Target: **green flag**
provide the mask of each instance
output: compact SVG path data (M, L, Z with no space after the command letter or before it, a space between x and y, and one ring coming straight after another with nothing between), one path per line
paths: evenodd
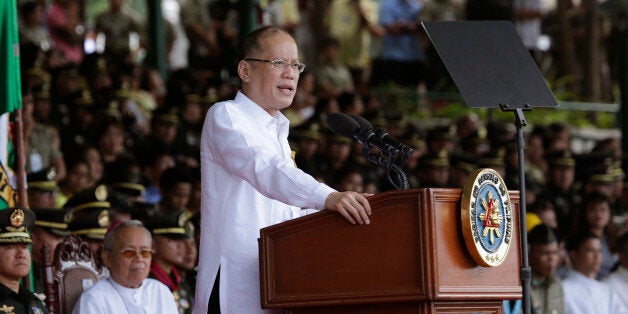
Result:
M17 14L16 1L0 1L0 73L2 73L2 84L0 84L0 95L1 99L0 108L0 113L12 112L16 109L21 108L21 91L20 70L19 47L18 19Z
M21 108L22 101L21 96L20 66L19 57L19 42L17 8L17 1L9 0L2 0L0 3L0 73L1 77L0 82L0 173L0 209L16 206L17 195L15 192L15 177L13 171L15 158L13 152L11 141L11 128L9 120L9 114L15 110Z

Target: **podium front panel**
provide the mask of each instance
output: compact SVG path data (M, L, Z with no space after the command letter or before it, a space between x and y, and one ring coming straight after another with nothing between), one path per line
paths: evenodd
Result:
M324 211L263 229L260 245L263 249L260 264L263 273L267 272L267 285L262 285L262 294L268 298L267 306L275 307L284 304L303 306L321 304L353 304L425 299L427 290L425 276L418 267L422 262L419 242L420 228L417 206L418 202L417 194L398 193L384 198L374 197L370 199L373 212L370 225L352 225L337 213ZM272 266L266 263L273 260Z

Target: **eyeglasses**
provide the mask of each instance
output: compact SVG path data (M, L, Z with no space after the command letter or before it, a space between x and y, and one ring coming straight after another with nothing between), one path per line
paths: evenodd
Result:
M288 61L279 59L277 60L268 60L252 58L246 58L243 60L247 61L251 61L264 62L271 63L272 68L278 70L282 70L286 68L289 65L291 69L298 70L299 73L302 73L304 70L306 65L302 63L297 61L290 63Z
M123 249L119 251L120 255L124 258L129 259L135 258L138 255L143 258L146 259L150 258L154 252L152 249L143 249L139 251L138 251L131 249Z

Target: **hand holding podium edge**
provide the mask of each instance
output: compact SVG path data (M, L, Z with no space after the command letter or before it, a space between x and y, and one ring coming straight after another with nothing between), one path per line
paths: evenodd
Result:
M359 193L351 191L344 192L331 192L325 201L325 206L328 210L335 211L339 213L352 224L364 224L369 225L370 223L369 217L371 214L371 207L366 197L372 196L374 194L366 193Z

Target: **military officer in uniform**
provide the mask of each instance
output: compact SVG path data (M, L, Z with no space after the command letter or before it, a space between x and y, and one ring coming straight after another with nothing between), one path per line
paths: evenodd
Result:
M35 221L35 215L31 210L24 208L11 208L0 211L0 312L18 314L25 313L31 314L48 313L43 302L34 294L20 285L20 279L28 275L30 271L31 263L31 258L29 246L32 243L30 233Z
M418 162L417 175L420 187L447 187L449 183L449 168L450 170L449 153L445 150L441 150L436 152L431 152L420 158Z
M72 209L72 219L68 224L68 228L72 234L79 235L84 241L88 242L96 259L97 265L102 265L100 258L100 253L103 240L108 228L110 224L110 216L111 202L109 202L109 192L106 185L98 185L96 187L84 190L72 196L63 207Z
M569 232L575 218L575 208L579 201L579 198L574 185L575 179L575 159L570 151L563 150L548 153L545 157L549 167L547 178L547 185L537 197L548 200L552 203L556 214L558 225L557 235L560 240L564 240Z
M532 229L528 234L529 256L529 260L532 271L531 284L531 305L533 313L565 313L563 293L560 279L555 274L559 261L559 246L555 235L551 228L543 224L539 224Z
M154 253L150 268L149 278L154 278L165 284L173 294L180 314L191 313L193 305L193 293L190 287L186 281L177 270L176 265L182 264L185 254L185 241L190 235L186 227L188 223L189 213L185 210L181 210L171 213L155 217L145 225L151 231L153 238L153 247Z
M44 293L43 281L41 279L40 270L43 266L45 262L42 251L42 246L47 245L50 251L50 258L49 262L51 262L56 246L63 241L65 237L69 235L68 224L72 218L72 209L31 208L36 215L36 219L31 233L32 243L32 257L34 273L35 293Z
M39 171L31 173L27 175L28 191L28 197L30 208L49 208L53 209L56 208L56 195L58 190L58 186L55 180L56 174L56 167L50 167Z
M72 234L79 235L84 241L88 242L94 254L99 256L100 251L104 237L110 224L109 210L105 209L100 209L88 213L79 217L75 218L69 223L68 228Z

